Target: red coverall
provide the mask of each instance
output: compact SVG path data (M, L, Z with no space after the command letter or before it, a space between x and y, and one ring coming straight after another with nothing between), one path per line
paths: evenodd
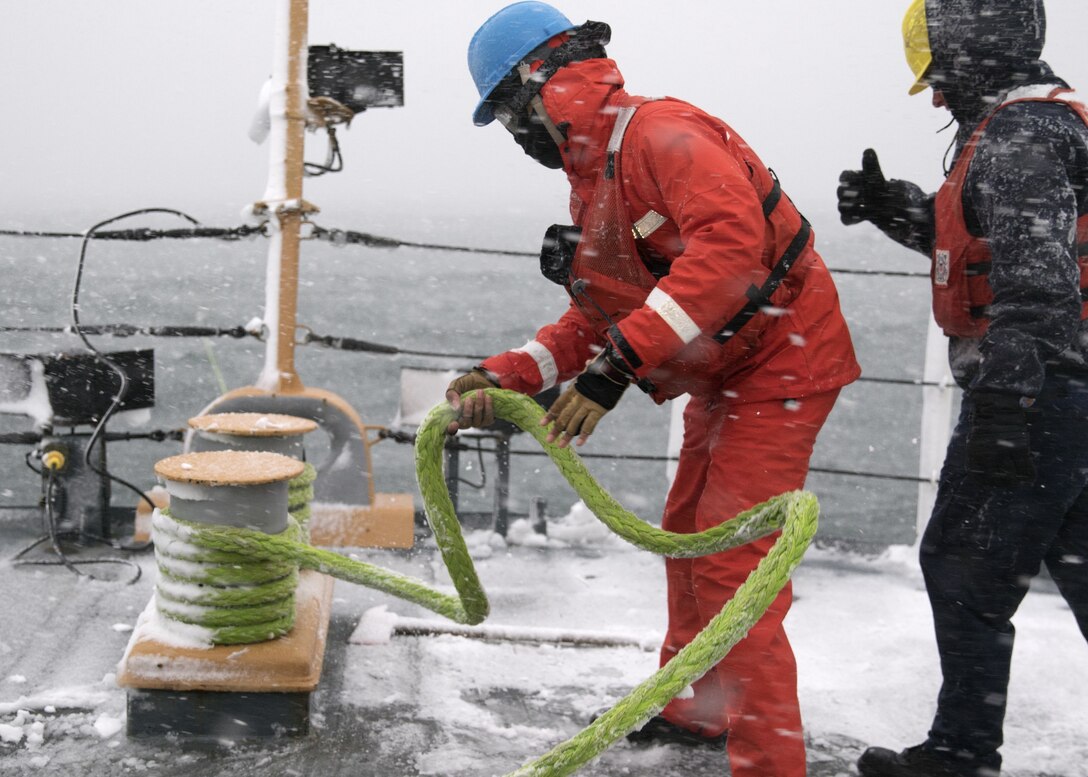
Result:
M482 365L498 377L501 387L532 394L576 376L600 347L610 341L640 378L651 377L657 402L689 392L683 448L662 524L666 530L689 533L704 530L769 497L803 486L815 438L841 389L861 374L830 274L809 242L772 300L778 307L758 314L724 347L706 343L746 303L745 291L760 284L797 230L801 218L785 196L771 219L765 217L761 206L773 179L755 154L729 126L686 103L671 99L646 103L635 114L622 140L620 176L628 226L652 209L668 219L641 243L669 268L643 304L609 329L573 304L556 323L543 327L527 345L487 359ZM672 701L662 712L669 721L709 736L729 730L728 751L734 777L803 777L807 771L796 689L796 663L781 623L792 601L788 586L763 618L715 669L694 685L694 698ZM596 58L568 65L554 74L541 91L546 111L557 125L569 124L561 151L572 190L572 216L582 226L602 169L618 106L629 100L614 61ZM774 542L772 536L738 549L694 560L667 560L669 626L660 659L665 663L717 614Z

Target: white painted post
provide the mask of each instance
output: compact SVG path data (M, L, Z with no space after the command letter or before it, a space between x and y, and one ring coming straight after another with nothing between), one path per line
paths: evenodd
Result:
M678 459L683 439L684 426L683 421L683 413L690 398L687 393L670 401L670 422L667 447L666 475L670 488L675 477L678 466Z
M940 470L943 463L951 431L951 417L955 386L948 363L947 348L947 338L931 316L929 320L923 374L923 380L927 383L937 383L937 386L923 386L923 401L919 445L919 476L926 481L919 484L916 520L916 544L920 541L935 501Z

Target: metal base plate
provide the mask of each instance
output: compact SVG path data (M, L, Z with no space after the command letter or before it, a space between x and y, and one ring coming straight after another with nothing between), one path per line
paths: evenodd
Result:
M242 739L305 735L309 733L311 693L306 692L284 693L250 693L127 689L127 732L129 736L179 736L190 738L237 741Z

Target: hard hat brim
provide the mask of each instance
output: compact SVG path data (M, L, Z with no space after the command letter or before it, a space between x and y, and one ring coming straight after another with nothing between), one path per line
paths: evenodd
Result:
M486 97L481 99L473 113L473 122L475 126L486 126L495 120L493 105L489 100L490 94Z
M917 94L929 88L929 84L919 79L912 85L908 92L909 95L912 96Z

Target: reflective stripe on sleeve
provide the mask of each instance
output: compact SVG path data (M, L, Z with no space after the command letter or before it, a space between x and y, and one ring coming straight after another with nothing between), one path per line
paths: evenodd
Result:
M541 391L545 390L555 385L558 378L558 369L553 356L546 346L535 340L530 340L522 347L513 349L514 352L526 353L534 360L540 372L542 382Z
M656 312L669 326L681 341L686 344L692 341L701 334L700 328L682 308L667 294L658 288L654 288L647 297L645 304Z

